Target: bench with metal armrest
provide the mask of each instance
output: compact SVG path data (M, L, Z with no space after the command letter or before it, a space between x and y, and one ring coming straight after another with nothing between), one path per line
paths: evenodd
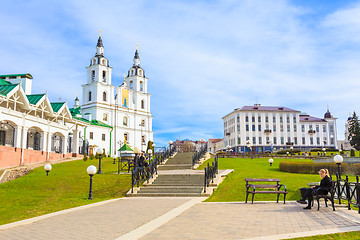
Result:
M284 205L287 192L287 188L284 184L280 184L280 179L276 179L250 178L245 178L246 184L246 199L245 203L247 203L249 193L250 194L252 194L252 202L253 204L254 195L258 193L261 194L277 194L277 202L278 204L280 194L284 194ZM285 188L283 189L285 190L281 190L281 187ZM268 183L269 184L264 184L264 183Z

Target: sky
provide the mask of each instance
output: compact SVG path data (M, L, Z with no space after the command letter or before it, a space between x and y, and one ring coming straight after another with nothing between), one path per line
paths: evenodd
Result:
M113 68L112 83L117 86L121 85L124 75L131 66L136 44L138 45L141 64L148 78L148 92L152 94L151 107L155 145L161 146L170 140L182 139L223 138L223 126L222 117L240 107L257 103L267 106L283 106L295 109L322 118L328 107L337 119L338 139L344 139L345 121L353 110L360 114L360 1L336 0L329 1L325 0L226 0L220 1L206 0L180 1L136 0L97 1L87 0L38 1L2 0L0 11L0 53L0 74L29 73L33 75L33 94L47 92L51 101L67 100L70 108L77 94L81 98L81 85L86 83L86 67L95 53L98 36L101 29L105 55Z

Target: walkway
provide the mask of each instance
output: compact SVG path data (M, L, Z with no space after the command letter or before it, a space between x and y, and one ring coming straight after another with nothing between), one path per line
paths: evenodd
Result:
M145 197L137 198L122 198L93 204L7 225L0 226L0 239L112 239L241 239L245 238L268 239L278 239L354 230L360 230L360 217L356 211L349 211L339 206L335 212L321 205L320 211L313 210L309 211L302 210L303 206L294 202L288 202L284 205L271 202L256 202L252 204L246 204L238 202L230 203L212 203L200 202L206 198L163 197L159 198Z

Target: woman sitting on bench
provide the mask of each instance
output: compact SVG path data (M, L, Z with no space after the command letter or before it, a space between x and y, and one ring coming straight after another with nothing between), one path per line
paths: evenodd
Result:
M310 188L307 188L301 200L298 200L297 202L302 204L306 204L306 203L305 199L308 199L308 206L303 209L311 209L311 205L314 193L317 191L319 194L324 195L328 194L329 191L332 185L330 177L327 169L321 169L319 172L319 174L322 179L319 186L314 187Z

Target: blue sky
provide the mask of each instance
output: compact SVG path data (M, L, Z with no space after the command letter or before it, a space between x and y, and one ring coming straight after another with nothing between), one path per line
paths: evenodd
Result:
M81 85L86 82L86 67L94 54L99 31L101 28L106 57L113 68L113 85L120 85L124 74L131 66L136 44L139 44L141 63L149 80L149 91L152 95L153 126L155 143L162 145L170 139L187 138L195 140L222 137L223 130L222 117L238 107L259 103L263 105L280 105L296 109L321 118L328 104L331 111L337 119L339 139L343 139L344 124L351 111L360 112L360 66L360 1L265 0L184 1L41 1L3 1L0 10L1 49L0 74L29 73L33 75L33 93L48 92L51 101L68 99L70 107L77 93L81 95Z

